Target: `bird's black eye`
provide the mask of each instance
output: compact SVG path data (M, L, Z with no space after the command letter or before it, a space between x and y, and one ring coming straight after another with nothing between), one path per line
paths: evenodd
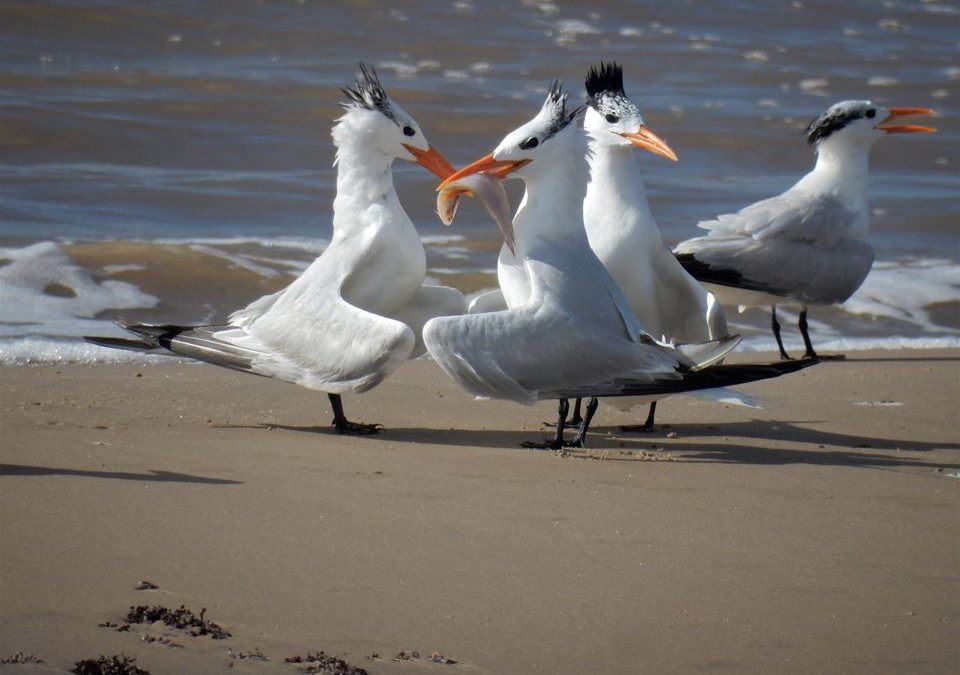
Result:
M410 126L404 126L403 131L404 135L410 137L415 135L415 130Z
M520 143L520 148L524 150L534 148L538 146L539 141L537 137L531 137Z
M620 120L619 116L615 115L616 114L608 113L610 114L606 114L605 118L608 123L615 123L619 121Z
M866 113L866 117L869 118L874 118L876 114L876 110L871 108Z

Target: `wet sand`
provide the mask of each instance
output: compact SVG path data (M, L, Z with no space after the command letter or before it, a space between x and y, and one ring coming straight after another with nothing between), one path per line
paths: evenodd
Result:
M20 651L44 659L42 665L0 665L0 673L63 672L80 659L125 652L151 673L297 673L283 658L323 649L370 673L952 673L960 669L960 469L960 351L857 352L847 363L825 363L789 377L744 388L766 405L757 411L680 397L661 404L658 430L644 435L620 433L618 425L644 418L601 405L589 450L564 457L518 446L546 436L539 423L554 417L553 403L533 407L473 400L429 362L411 362L373 393L346 399L348 416L387 425L376 437L346 439L330 432L327 397L298 387L200 365L0 368L0 538L0 660ZM199 610L232 634L222 641L145 623L122 632L97 624L122 621L131 604ZM423 658L395 663L399 651L417 650ZM448 666L428 662L433 651L458 661ZM134 590L144 578L160 588Z

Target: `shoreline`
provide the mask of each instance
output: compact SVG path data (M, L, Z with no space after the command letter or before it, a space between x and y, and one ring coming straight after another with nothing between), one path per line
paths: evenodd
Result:
M379 436L349 439L329 431L329 403L321 393L211 367L179 364L0 366L0 537L0 660L20 651L44 659L41 665L0 665L0 672L64 672L78 659L125 652L151 673L206 672L296 673L283 658L323 649L370 673L686 673L703 668L732 673L947 673L960 665L955 639L960 623L956 591L960 566L960 436L956 424L960 382L960 349L856 352L845 362L820 364L796 374L742 388L765 406L758 411L679 396L662 402L653 434L621 434L618 425L643 422L645 407L627 414L601 403L587 451L565 454L519 448L521 441L545 439L556 405L475 401L428 361L408 362L374 391L344 398L349 418L387 426ZM122 633L96 624L120 620L132 604L185 606L228 629L233 637L219 641L145 623ZM401 650L452 657L457 664L391 660ZM760 361L758 354L736 354L733 362ZM270 661L237 657L259 649ZM145 578L160 589L133 590Z

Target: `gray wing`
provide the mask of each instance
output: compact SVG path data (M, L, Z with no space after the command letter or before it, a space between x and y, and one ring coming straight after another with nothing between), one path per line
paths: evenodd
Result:
M721 216L713 221L699 223L711 234L681 242L673 252L687 271L701 282L762 292L775 296L789 297L816 304L842 302L858 288L869 271L873 261L873 249L866 241L847 235L857 230L859 215L831 197L806 200L790 199L788 194L750 206L736 214Z

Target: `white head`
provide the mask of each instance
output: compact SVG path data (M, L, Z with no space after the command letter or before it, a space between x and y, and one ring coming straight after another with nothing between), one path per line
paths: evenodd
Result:
M805 132L808 144L815 145L819 149L829 147L868 148L879 139L890 133L919 133L936 131L933 128L915 125L893 125L888 123L902 117L917 115L931 115L935 112L928 108L887 108L875 105L869 101L855 101L851 100L834 104L809 124Z
M465 176L481 172L503 180L511 173L522 178L527 175L523 168L537 161L539 166L548 164L551 160L563 162L569 160L567 144L558 140L565 137L565 132L581 113L582 108L566 109L567 96L559 81L554 81L538 114L532 119L506 135L493 152L461 169L448 178L442 186Z
M388 157L414 161L441 178L445 178L453 172L453 167L435 150L431 148L417 122L389 97L380 83L375 69L359 63L360 74L353 86L341 88L349 100L340 104L347 112L339 119L334 131L335 138L346 132L363 140L367 151L378 150Z
M607 63L601 62L598 67L592 67L585 80L585 88L589 98L587 110L584 119L584 127L590 135L595 145L603 147L641 148L675 161L678 157L665 142L646 127L639 109L624 91L622 67L615 62Z

